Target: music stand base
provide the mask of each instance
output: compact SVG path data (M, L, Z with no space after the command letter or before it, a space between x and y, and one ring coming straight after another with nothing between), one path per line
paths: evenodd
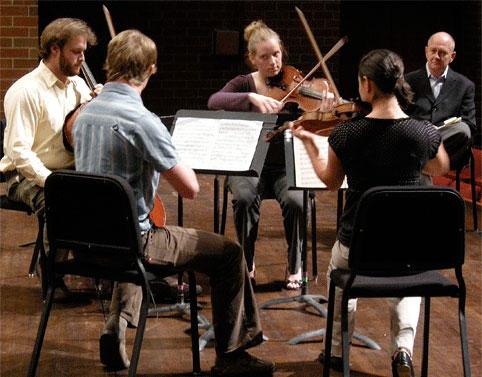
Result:
M298 296L288 297L270 300L260 305L260 309L265 309L271 306L276 305L294 302L303 303L307 304L315 308L319 312L322 317L327 317L327 310L319 302L327 302L326 296L318 295L302 294Z
M153 316L160 313L169 313L174 312L183 315L190 315L190 303L177 303L171 305L157 306L153 308L150 308L148 312L148 316ZM206 317L201 314L198 314L199 327L204 328L209 327L209 321ZM203 307L198 303L198 309L201 309Z
M309 340L318 337L325 337L325 328L322 329L306 332L293 338L288 341L288 344L295 345ZM358 333L354 332L352 337L356 339L360 342L366 347L373 350L382 350L378 343L374 341L368 337Z

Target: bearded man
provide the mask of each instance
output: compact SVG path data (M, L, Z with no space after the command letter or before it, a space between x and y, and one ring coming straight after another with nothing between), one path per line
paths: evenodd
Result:
M96 36L88 25L82 20L70 18L59 18L49 23L41 34L40 53L41 60L37 68L17 80L8 90L4 99L4 107L7 123L4 136L4 156L0 162L0 172L4 173L7 181L7 195L12 200L26 203L39 217L44 216L44 197L43 188L46 179L53 169L74 168L74 154L65 149L62 137L62 129L66 115L80 104L91 99L91 91L83 79L78 77L87 47L96 44Z

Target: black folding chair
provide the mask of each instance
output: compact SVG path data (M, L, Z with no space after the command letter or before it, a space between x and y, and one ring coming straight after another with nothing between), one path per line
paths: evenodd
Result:
M463 199L454 189L432 186L410 186L408 187L375 187L364 193L358 205L349 256L349 271L336 269L331 272L330 279L328 312L325 345L324 377L328 377L330 372L330 359L335 297L335 287L342 288L342 341L343 377L349 377L348 298L365 297L424 297L425 309L423 341L422 376L427 376L428 370L430 307L430 298L447 296L458 298L458 305L464 376L471 376L470 370L465 313L466 290L462 272L465 248L465 207ZM456 279L449 279L436 270L454 270Z
M34 244L34 249L29 267L28 276L33 277L36 272L37 261L39 260L41 250L43 250L43 236L44 220L43 217L38 219L38 229L36 241L20 245L22 248ZM0 209L23 212L29 215L33 213L32 209L27 205L21 202L14 201L10 199L3 193L0 197ZM6 122L3 118L0 122L0 134L1 138L0 143L0 160L4 155L3 142L4 138L3 137L6 126ZM6 179L3 173L0 173L0 182L5 182ZM42 285L42 296L45 296L45 283L43 280Z
M162 277L178 273L178 269L170 267L161 268L157 265L155 274L147 271L142 261L142 237L139 227L136 201L131 186L123 179L118 176L90 174L65 170L54 171L46 180L45 193L47 232L50 244L50 250L47 263L48 278L47 295L27 376L33 377L35 373L59 276L75 275L121 282L129 282L141 286L143 295L139 321L135 338L128 376L135 376L142 343L151 295L149 281ZM190 311L193 360L193 373L200 373L199 344L196 295L191 295ZM60 261L55 258L59 250L73 250L74 257L67 260ZM195 292L196 282L194 271L188 271L191 292Z

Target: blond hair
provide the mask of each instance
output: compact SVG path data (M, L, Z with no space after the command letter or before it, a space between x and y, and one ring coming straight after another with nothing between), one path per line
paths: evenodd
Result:
M97 39L94 33L84 20L73 18L59 18L48 24L43 31L40 38L40 50L39 54L42 59L47 59L51 53L51 47L55 45L59 46L61 48L73 38L78 36L82 36L86 38L88 46L96 45Z
M107 76L107 81L122 79L138 85L144 81L152 72L151 67L157 63L157 49L154 41L139 31L134 29L130 29L122 32L115 36L108 45L107 57L104 66Z
M252 57L256 55L258 43L263 42L272 39L278 42L283 55L287 54L286 53L283 44L279 36L275 31L270 28L261 20L257 20L250 23L244 30L244 40L246 41L247 47L246 59L249 66L251 66L251 63L249 59L250 55Z

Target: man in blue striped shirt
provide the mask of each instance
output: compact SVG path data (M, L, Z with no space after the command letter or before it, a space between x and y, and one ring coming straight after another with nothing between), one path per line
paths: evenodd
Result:
M144 107L141 97L141 93L156 70L157 50L153 41L137 30L125 30L110 41L106 61L107 81L101 94L89 103L76 120L74 127L75 160L77 170L89 172L120 175L132 185L137 201L140 227L145 243L145 266L155 272L156 265L170 265L189 268L207 274L210 278L216 346L216 363L212 369L213 375L222 376L245 375L271 375L275 364L251 356L244 350L262 342L263 338L255 299L242 249L237 243L219 235L203 231L172 226L158 227L151 223L149 215L153 207L155 193L159 183L160 174L184 198L194 199L199 190L198 181L193 170L179 162L169 133L157 116ZM100 340L101 362L111 368L122 369L130 365L125 349L125 334L127 326L136 327L142 292L138 286L122 282L114 287L109 317Z

